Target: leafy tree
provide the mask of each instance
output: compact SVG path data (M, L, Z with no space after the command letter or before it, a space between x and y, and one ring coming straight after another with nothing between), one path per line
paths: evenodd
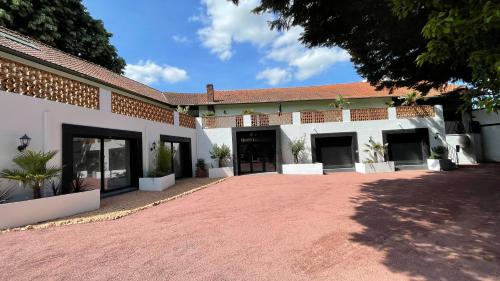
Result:
M276 19L270 23L272 28L283 30L293 26L301 26L305 29L300 39L307 47L324 46L328 47L337 46L347 50L359 73L371 83L379 88L410 87L425 94L432 88L438 88L450 82L463 81L474 87L479 105L494 110L499 109L500 77L500 4L496 1L474 0L347 0L333 1L311 0L296 1L288 0L262 0L260 5L254 9L256 13L271 12L276 15ZM237 4L239 0L231 0Z
M231 149L225 144L223 144L219 146L218 144L214 144L210 153L212 159L217 159L219 167L223 167L226 161L230 159L231 157Z
M338 96L338 97L334 99L335 100L331 102L330 105L332 107L340 109L346 109L350 107L351 102L346 99L341 95Z
M25 150L13 159L13 162L20 168L16 169L5 169L0 172L0 178L12 180L21 182L24 186L30 186L33 190L34 199L41 198L41 190L47 181L55 177L60 173L61 169L60 167L54 166L47 167L48 162L57 154L57 151L50 151L46 153L39 151Z
M102 21L93 19L80 0L0 0L0 25L36 39L49 45L84 59L95 63L111 70L117 73L121 73L125 66L125 60L118 55L116 50L109 40L112 34L106 31Z
M298 164L300 159L301 154L305 151L305 137L300 137L302 138L297 138L289 142L289 147L293 156L295 165L296 164Z

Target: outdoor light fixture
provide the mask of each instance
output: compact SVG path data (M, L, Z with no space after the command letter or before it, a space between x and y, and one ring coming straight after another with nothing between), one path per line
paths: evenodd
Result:
M18 147L19 152L21 152L25 150L29 145L31 140L31 138L26 134L19 138L20 142L20 145Z
M154 142L151 144L150 151L154 151L156 148L156 142Z

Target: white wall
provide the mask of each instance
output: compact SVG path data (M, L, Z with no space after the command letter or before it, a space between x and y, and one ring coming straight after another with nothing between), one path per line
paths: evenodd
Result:
M233 115L241 115L245 110L250 109L260 113L274 113L279 112L279 107L280 103L276 102L277 103L264 103L242 104L238 104L214 105L216 116ZM309 110L328 110L333 108L329 105L334 100L315 100L311 101L299 101L281 102L282 112L295 112ZM351 104L350 108L368 108L387 107L386 102L390 101L392 97L380 97L382 98L359 99L350 99ZM199 106L200 116L208 110L207 106Z
M150 146L152 142L159 140L161 134L191 138L191 146L194 172L194 163L197 155L196 130L122 115L111 113L109 109L110 103L103 103L100 110L93 110L71 105L1 91L0 96L0 140L0 169L13 168L12 159L16 155L20 137L25 134L32 138L29 148L35 150L56 150L61 151L54 158L53 164L62 165L62 123L77 125L142 132L143 152L143 168L145 173L149 170Z
M496 162L500 162L500 113L489 113L484 110L473 111L473 120L478 121L481 125L481 133L483 153L483 160L487 161Z
M197 149L198 153L197 158L205 159L205 162L207 166L207 169L213 167L218 167L217 160L213 160L210 156L210 152L214 144L220 145L225 144L230 147L232 153L233 152L232 141L232 128L225 128L203 129L201 127L201 118L197 118Z

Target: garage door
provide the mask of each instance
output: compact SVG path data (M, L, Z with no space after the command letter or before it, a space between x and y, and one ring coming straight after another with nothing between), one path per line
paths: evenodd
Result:
M354 137L352 135L344 136L334 136L324 137L319 135L315 137L315 161L323 163L324 170L325 169L351 168L354 167L355 159Z
M388 143L388 157L390 161L394 161L396 165L420 165L425 163L429 154L428 135L428 129L417 129L415 130L404 130L385 132L384 133L385 142Z

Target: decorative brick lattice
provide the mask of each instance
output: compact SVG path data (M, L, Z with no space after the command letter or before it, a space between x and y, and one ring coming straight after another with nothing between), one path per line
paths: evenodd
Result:
M203 128L225 128L238 127L242 127L243 125L243 117L241 116L211 116L209 117L204 117L202 118L202 122Z
M112 92L112 112L115 113L144 119L152 121L160 122L170 124L174 124L173 110L166 109L146 102L118 94Z
M351 117L351 121L361 121L380 120L384 120L388 119L388 109L386 108L367 108L365 109L351 109L350 112Z
M179 114L179 125L183 127L191 128L195 129L196 128L196 124L195 119L194 117L186 114L180 113Z
M429 105L421 105L417 106L406 106L396 107L396 114L398 119L413 118L423 118L434 117L435 115L435 111L433 106Z
M0 58L0 90L6 91L53 101L94 109L99 109L99 89L96 87L42 70L3 58Z
M271 114L256 114L251 116L251 124L253 127L258 126L268 126L279 125L292 124L292 113L275 113Z
M301 123L305 124L310 123L315 123L336 122L342 122L343 118L342 117L342 110L329 110L325 111L313 111L301 112L300 117L301 115Z

